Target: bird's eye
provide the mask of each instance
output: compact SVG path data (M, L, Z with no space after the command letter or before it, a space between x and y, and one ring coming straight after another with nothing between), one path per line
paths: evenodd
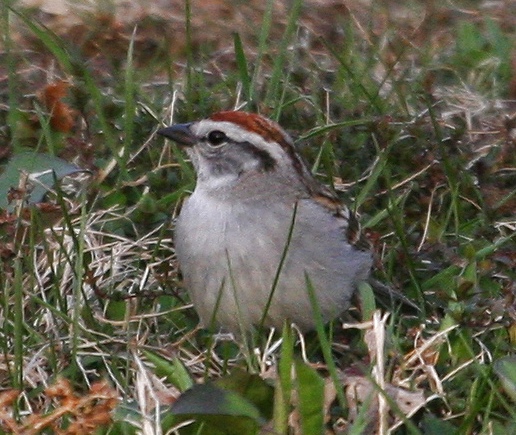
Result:
M212 146L216 146L220 145L227 140L227 136L222 132L218 130L213 130L215 131L211 131L207 136L207 140Z

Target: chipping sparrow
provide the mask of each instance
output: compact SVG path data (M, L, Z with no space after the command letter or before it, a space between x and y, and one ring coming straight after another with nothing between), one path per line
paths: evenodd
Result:
M372 261L368 241L361 235L358 222L352 212L340 203L334 194L314 178L294 147L292 140L277 123L254 114L237 111L219 112L206 119L161 129L158 133L176 142L187 150L197 174L197 183L194 192L185 202L176 223L175 240L177 255L186 286L202 322L206 326L214 324L232 332L242 332L260 324L263 316L263 325L281 328L284 320L292 321L303 331L314 329L315 323L308 290L307 277L313 287L324 321L328 321L347 309L357 284L368 277Z

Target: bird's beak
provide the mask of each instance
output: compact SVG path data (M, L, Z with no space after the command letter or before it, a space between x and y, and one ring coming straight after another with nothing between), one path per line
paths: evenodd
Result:
M176 142L180 145L185 146L192 146L197 143L197 139L190 129L192 123L186 123L184 124L176 124L169 127L163 128L157 131L157 134L161 135Z

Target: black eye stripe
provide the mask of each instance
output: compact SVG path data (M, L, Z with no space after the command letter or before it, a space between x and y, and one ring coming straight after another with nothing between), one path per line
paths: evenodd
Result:
M246 150L256 158L260 161L260 168L267 172L273 170L276 165L276 161L267 151L263 150L248 142L245 142Z
M277 163L273 156L267 151L259 148L253 144L247 141L241 142L236 142L228 137L225 133L219 130L212 130L203 137L202 141L214 148L216 148L224 144L231 144L242 150L238 152L242 157L246 154L259 162L258 167L263 171L267 172L273 170L276 166ZM225 158L228 158L227 154Z

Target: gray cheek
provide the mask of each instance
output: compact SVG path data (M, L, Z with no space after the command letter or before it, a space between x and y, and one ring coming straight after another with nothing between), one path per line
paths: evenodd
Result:
M231 176L231 178L238 177L241 173L245 171L245 162L241 161L238 155L232 155L226 152L215 156L214 153L204 152L197 156L198 161L196 170L200 178L213 181Z
M223 176L230 174L237 174L241 172L241 167L239 161L232 159L225 158L221 159L215 159L210 162L210 172L214 177Z

